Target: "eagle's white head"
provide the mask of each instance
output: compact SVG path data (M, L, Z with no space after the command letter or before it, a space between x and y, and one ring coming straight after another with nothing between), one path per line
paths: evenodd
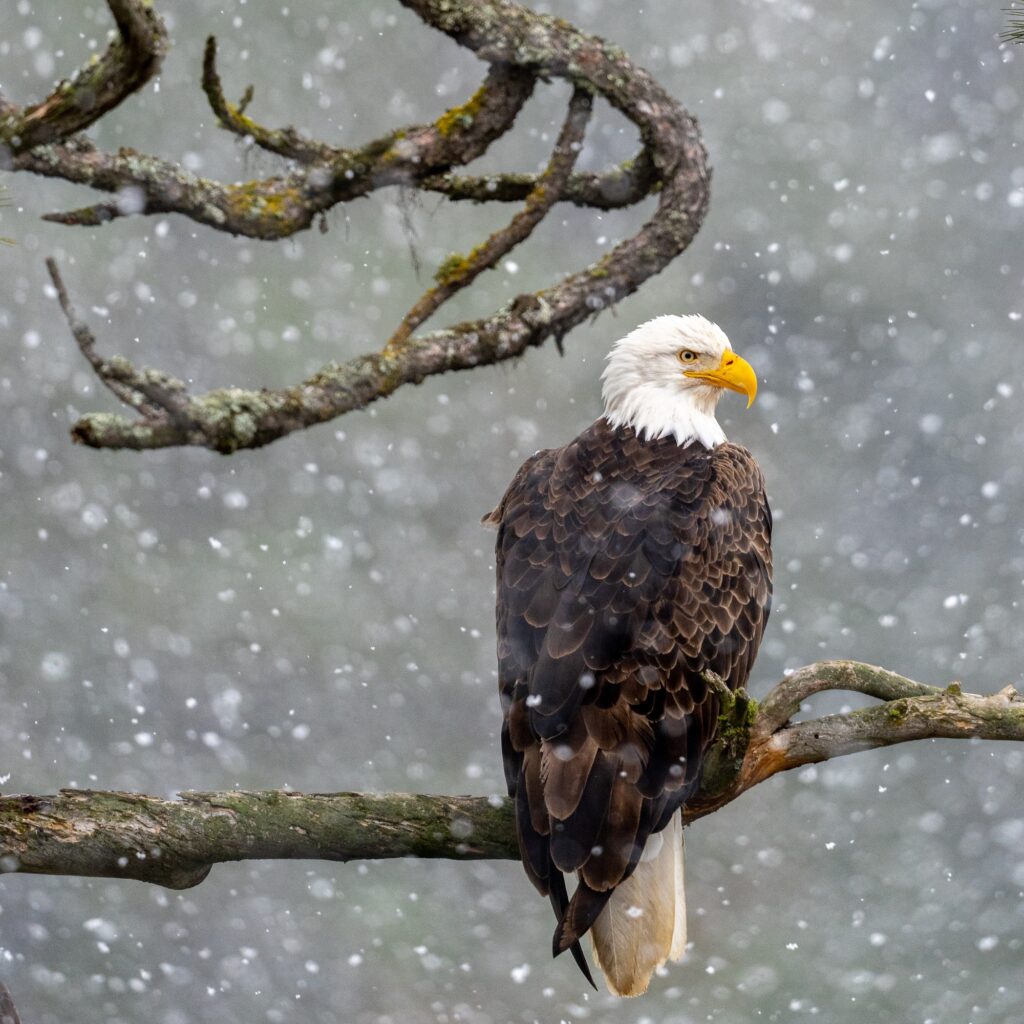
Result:
M725 388L748 396L748 408L757 393L757 378L750 364L734 353L724 332L715 324L698 315L664 315L648 321L614 344L602 377L606 420L614 427L630 425L642 439L650 440L672 435L681 446L696 440L709 449L727 440L715 417L715 408Z

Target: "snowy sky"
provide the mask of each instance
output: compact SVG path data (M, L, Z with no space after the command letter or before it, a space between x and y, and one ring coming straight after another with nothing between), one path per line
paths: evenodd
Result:
M776 513L776 605L754 677L760 694L786 670L826 657L856 657L931 682L986 692L1022 679L1024 548L1021 398L1024 53L998 46L998 3L627 2L564 0L547 8L621 44L699 117L714 167L711 213L692 248L635 296L568 337L564 359L550 346L512 365L430 380L366 411L230 459L202 451L99 453L72 446L66 433L77 412L114 409L75 349L45 284L44 257L54 254L102 346L196 382L277 386L382 343L449 251L467 251L511 213L385 191L328 215L329 230L274 244L232 239L180 218L126 218L97 231L42 224L39 214L94 201L85 188L4 175L15 205L0 211L0 281L0 490L5 516L0 578L0 774L4 792L48 792L69 784L170 794L184 788L398 789L501 793L493 646L491 539L478 525L526 454L567 441L600 412L598 377L610 341L653 314L699 312L720 324L763 379L754 409L727 395L720 409L727 432L761 460ZM587 992L570 961L549 962L550 912L515 864L252 864L218 867L200 889L174 894L132 883L8 876L0 880L0 968L27 1023L64 1021L493 1022L907 1021L986 1024L1018 1021L1024 924L1024 752L1006 746L933 742L853 757L766 784L687 834L692 953L643 999L625 1005ZM226 181L275 172L276 159L247 151L214 124L197 84L204 36L217 33L227 94L255 85L252 115L349 144L437 115L475 90L484 68L394 3L164 0L174 45L161 78L93 130L99 146L154 152ZM0 89L20 102L35 99L106 40L105 8L5 0L0 18ZM653 204L607 215L560 208L527 245L439 316L439 323L488 309L584 264L638 227ZM544 87L481 167L532 170L543 164L562 118L567 88ZM598 169L634 153L634 130L600 104L581 163Z

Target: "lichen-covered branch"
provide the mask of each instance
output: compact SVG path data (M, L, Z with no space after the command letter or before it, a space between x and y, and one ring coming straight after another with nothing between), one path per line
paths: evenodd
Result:
M643 150L633 159L602 173L576 172L569 176L557 200L595 209L610 210L632 205L649 195L657 180L647 150ZM505 173L476 176L449 173L425 178L419 182L419 189L441 193L451 200L480 203L497 201L508 202L523 201L536 187L539 175L522 173Z
M244 138L250 139L263 149L302 163L329 163L338 157L340 150L325 143L309 138L290 126L280 129L269 129L259 124L245 113L254 95L254 88L249 84L238 104L232 104L226 99L216 64L217 56L217 44L215 36L209 36L204 51L202 86L211 108L223 127Z
M215 863L252 859L304 859L347 860L410 857L473 859L507 859L517 856L511 820L502 800L491 802L483 798L351 793L305 794L276 791L186 792L176 801L129 793L64 790L55 796L0 796L0 871L131 878L179 889L199 884Z
M223 127L291 161L286 171L267 178L231 184L194 176L173 162L124 149L106 154L80 134L23 149L13 157L12 168L76 182L114 194L118 198L49 217L66 224L95 225L129 214L180 213L212 228L262 239L278 239L307 228L333 206L390 184L441 192L455 199L524 201L525 208L504 231L486 240L455 267L443 267L442 279L405 318L383 350L327 366L300 384L275 390L220 388L196 396L178 390L176 378L162 371L133 368L118 356L91 363L105 366L104 382L140 415L86 415L73 428L73 438L91 446L137 449L196 444L223 453L254 447L361 407L431 375L504 361L552 338L559 342L577 324L635 291L689 245L703 221L708 201L710 174L696 121L623 51L560 20L505 0L401 0L427 24L441 31L491 65L483 85L470 99L429 124L401 128L354 149L308 138L292 128L265 128L248 114L251 87L237 105L227 101L216 64L216 43L208 42L201 81L211 106ZM494 314L419 337L411 332L447 298L529 234L552 204L563 201L605 209L634 202L656 194L658 208L637 233L593 264L533 294L520 295ZM600 174L573 174L566 147L558 147L543 174L502 173L485 177L454 174L509 129L537 82L563 78L576 89L575 107L600 95L637 126L643 148L633 161ZM175 410L140 406L138 380L172 385Z
M128 793L64 790L54 796L0 796L0 871L131 878L180 889L200 883L215 863L248 859L320 859L340 861L408 857L463 859L513 859L518 857L511 806L497 798L343 793L312 794L234 791L184 794L176 801ZM1024 742L1024 699L1009 687L990 697L964 693L956 683L943 689L914 682L880 668L853 662L823 662L794 672L758 704L743 694L723 693L720 734L708 756L699 796L686 807L687 822L714 812L778 772L865 749L927 738L975 738ZM789 718L809 695L832 688L850 689L883 699L883 703L852 712L790 724Z
M571 98L566 119L547 167L527 196L525 204L508 225L490 236L467 256L456 254L448 258L436 274L436 283L408 312L385 347L385 354L393 356L399 353L414 331L452 296L472 283L482 272L495 266L499 260L529 236L555 203L562 191L580 152L584 133L592 108L592 96L578 87Z
M98 225L118 216L176 212L214 229L264 240L277 240L309 227L317 217L338 204L360 198L380 187L415 184L418 178L442 174L483 154L511 125L534 88L534 76L514 67L496 66L468 103L430 124L406 126L357 148L339 148L305 138L293 129L270 130L251 123L255 141L282 153L290 147L292 156L302 156L302 166L279 175L238 183L225 183L191 174L176 163L123 148L112 154L101 151L81 135L59 145L41 146L16 156L12 168L66 180L120 195L118 202L98 204L73 211L45 215L45 219L70 225ZM228 118L235 129L242 115L222 98L219 81L206 83L216 112ZM209 47L207 76L213 74ZM472 116L460 116L463 109L472 109Z
M106 0L118 28L118 36L101 56L84 64L73 75L59 83L48 97L39 103L23 108L7 100L0 107L0 151L17 154L38 146L66 139L88 127L148 82L159 70L166 48L166 30L160 17L146 0ZM0 159L0 166L8 162Z
M688 810L693 817L710 813L774 774L851 753L921 739L938 738L1024 741L1024 698L1011 685L990 696L964 692L956 681L943 688L918 682L879 667L852 661L838 660L816 663L792 672L757 704L744 696L728 695L723 701L722 726L699 797ZM807 698L827 690L847 690L875 698L883 703L845 713L792 722Z

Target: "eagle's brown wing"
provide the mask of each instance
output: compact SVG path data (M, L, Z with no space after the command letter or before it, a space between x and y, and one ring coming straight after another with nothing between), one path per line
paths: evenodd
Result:
M616 886L633 872L649 834L662 829L699 784L702 758L717 726L718 701L700 675L710 668L734 688L745 685L768 617L771 591L770 516L760 470L747 450L727 443L709 451L696 443L681 449L672 438L642 443L629 428L614 429L601 419L565 448L538 453L522 467L496 510L487 519L499 526L496 550L499 683L504 715L502 742L507 784L515 803L519 844L527 873L540 892L550 896L560 920L553 939L556 954L570 947L581 963L578 940L589 929ZM562 872L578 872L579 886L569 902Z

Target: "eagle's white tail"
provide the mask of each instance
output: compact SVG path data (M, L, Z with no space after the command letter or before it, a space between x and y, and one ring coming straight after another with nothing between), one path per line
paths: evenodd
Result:
M596 959L611 993L622 996L636 996L645 992L655 969L670 959L677 961L682 959L686 944L686 917L683 872L683 847L681 813L676 813L663 831L650 837L641 860L631 877L619 886L591 928L591 936Z

